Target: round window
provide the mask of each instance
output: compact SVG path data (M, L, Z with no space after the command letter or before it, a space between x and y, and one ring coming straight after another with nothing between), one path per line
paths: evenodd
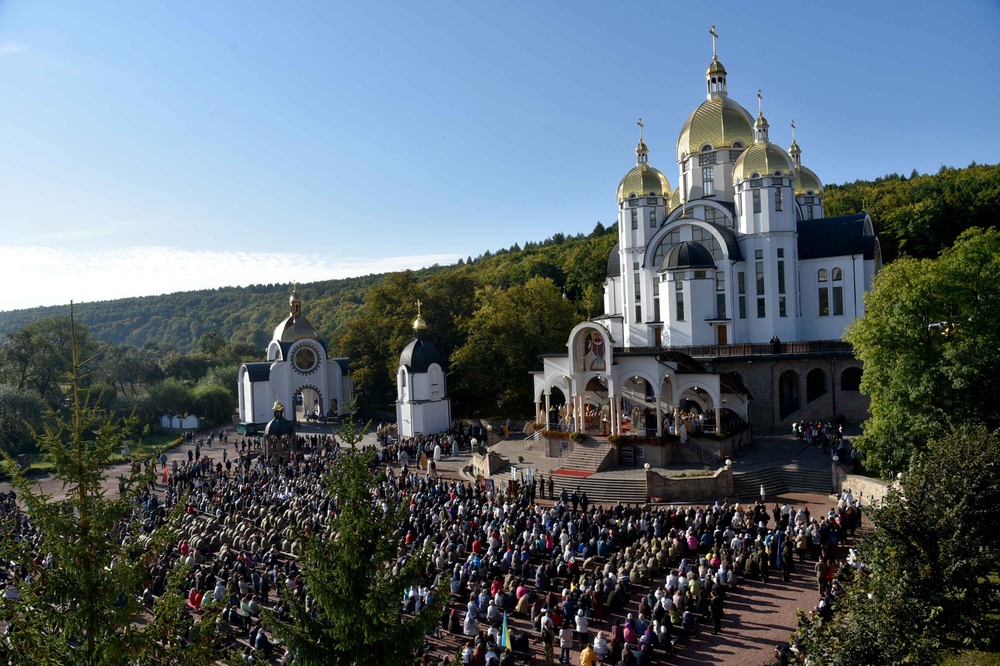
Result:
M301 372L308 372L315 368L318 362L318 358L314 350L309 347L301 347L294 355L293 362L295 367Z

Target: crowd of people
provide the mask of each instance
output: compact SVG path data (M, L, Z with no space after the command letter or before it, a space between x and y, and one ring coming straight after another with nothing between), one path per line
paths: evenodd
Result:
M400 603L399 613L418 611L444 580L452 596L436 630L428 638L425 662L449 661L459 646L462 664L506 666L532 656L547 664L569 662L571 651L580 650L580 664L649 665L672 653L676 642L704 630L725 631L728 599L743 581L769 582L772 569L786 578L807 561L814 563L819 595L829 595L841 544L860 524L859 506L852 497L843 497L838 506L817 516L804 507L720 502L704 506L595 506L576 493L537 501L545 492L544 478L499 487L439 474L435 465L471 445L469 434L455 433L401 440L381 433L372 492L373 506L390 499L410 508L402 529L405 550L426 549L434 566ZM278 646L259 620L264 607L284 616L286 602L314 604L300 576L296 535L319 532L334 508L322 480L336 465L340 447L333 436L299 437L293 449L269 457L260 437L198 443L181 464L160 458L155 481L141 497L129 528L147 534L161 526L177 502L184 502L179 541L148 564L141 600L148 605L166 590L172 572L183 571L180 583L191 613L190 638L200 630L199 618L206 608L217 609L216 631L242 650L246 663L294 663L294 655ZM30 518L19 511L13 493L0 499L7 525L28 542L38 537ZM502 634L505 618L511 628L509 637ZM38 562L45 567L46 554L38 552ZM4 594L18 593L11 582Z

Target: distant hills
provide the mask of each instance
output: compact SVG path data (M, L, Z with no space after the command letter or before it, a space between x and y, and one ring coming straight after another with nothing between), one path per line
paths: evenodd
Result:
M825 202L828 217L866 210L873 216L886 261L902 253L918 257L932 257L951 245L962 230L973 226L990 227L1000 219L1000 165L972 165L964 169L942 168L937 174L901 176L895 173L879 179L827 186ZM192 350L205 333L214 332L229 340L246 342L262 348L270 338L272 329L287 313L288 284L268 284L203 290L80 304L75 307L76 318L87 325L98 339L137 346L154 344L163 349ZM588 234L558 235L541 242L530 242L460 261L458 265L428 268L413 272L418 282L448 271L459 271L480 285L506 286L522 284L535 275L551 278L576 304L580 314L599 314L606 257L616 239L615 226L599 224ZM298 290L305 304L305 313L316 328L336 346L339 330L357 313L369 288L385 280L387 273L304 284ZM0 312L0 335L46 317L68 315L70 308L66 305Z

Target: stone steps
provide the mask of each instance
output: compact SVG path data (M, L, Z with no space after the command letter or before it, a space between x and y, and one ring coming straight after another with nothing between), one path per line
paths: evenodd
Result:
M746 472L735 472L734 477L734 494L743 501L752 501L760 497L760 486L763 485L767 496L777 495L788 492L810 493L828 495L832 492L832 473L821 470L804 470L787 467L777 467Z
M553 475L554 491L557 498L564 487L570 495L575 491L586 492L590 504L606 504L620 502L624 504L645 504L647 500L647 492L645 479L630 479L599 477L586 477L582 478L569 476Z
M575 443L572 452L561 461L560 467L566 469L589 472L596 472L611 463L607 459L614 454L614 446L604 441L588 439Z

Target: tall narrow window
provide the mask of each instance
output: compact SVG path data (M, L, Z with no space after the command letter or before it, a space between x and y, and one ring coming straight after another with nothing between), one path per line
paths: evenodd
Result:
M766 316L765 301L765 297L757 297L757 318L763 318Z
M825 268L818 271L817 280L819 285L818 290L819 312L819 316L830 316L828 277L828 272Z
M717 319L726 319L727 314L726 311L726 304L725 293L719 291L716 296L717 314Z
M745 272L738 272L737 276L738 280L738 291L739 297L738 301L739 305L739 316L742 320L746 318L746 297Z
M661 321L661 317L660 290L660 283L658 278L654 276L653 285L653 304L654 308L653 321Z
M779 313L779 317L787 317L787 313L786 298L785 296L778 296Z
M638 228L638 208L634 207L631 210L631 228L634 230Z
M661 307L660 300L657 298L654 302L654 321L661 322Z
M757 317L761 318L765 317L765 299L764 297L765 289L763 253L762 249L755 252L756 259L755 263L756 279L757 309Z
M641 305L636 304L635 309L635 323L642 323L641 312Z
M649 228L656 228L656 213L655 208L649 210L648 218L649 220Z
M844 299L843 274L841 268L835 268L832 270L833 292L833 315L839 316L844 314Z
M640 284L641 276L637 271L633 276L634 290L634 302L641 302L641 295L640 291L641 287Z
M807 205L806 207L805 205L806 213L806 220L810 220L814 219L813 214L813 206L809 205Z
M684 301L683 282L676 282L676 301L677 321L684 321L685 317L684 306Z
M786 294L785 268L785 263L783 259L778 259L777 264L778 294Z
M709 166L707 167L703 167L703 196L712 196L714 193L714 167Z
M753 189L753 213L761 213L761 198L759 189Z
M775 202L775 211L782 211L782 189L779 187L774 190Z

